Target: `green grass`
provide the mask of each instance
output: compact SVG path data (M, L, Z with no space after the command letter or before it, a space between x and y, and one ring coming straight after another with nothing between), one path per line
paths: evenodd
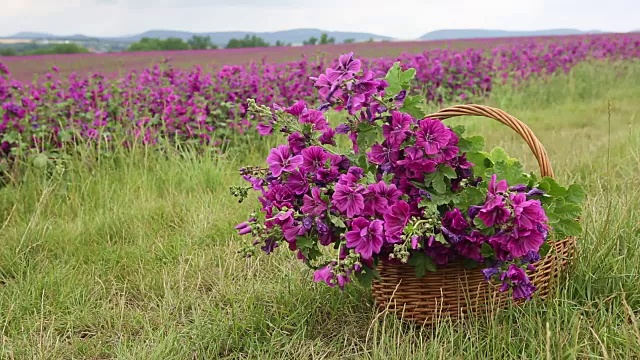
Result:
M143 150L98 157L80 156L62 164L52 178L36 167L28 168L20 183L0 189L0 359L421 359L574 359L640 359L640 86L640 65L584 65L569 75L535 83L519 90L499 89L487 104L499 106L529 124L548 150L558 179L582 182L588 193L577 261L556 295L546 302L534 301L491 318L474 320L458 325L444 323L433 331L404 325L390 315L376 316L369 289L353 286L343 293L311 281L311 273L286 250L245 260L235 253L247 242L232 230L257 204L251 201L239 204L229 195L228 186L240 184L237 167L263 163L268 148L260 142L220 157L176 156L160 157ZM527 169L535 170L536 163L523 142L507 128L485 119L466 118L455 121L471 125L471 131L484 135L489 146L501 145L511 154L522 158Z

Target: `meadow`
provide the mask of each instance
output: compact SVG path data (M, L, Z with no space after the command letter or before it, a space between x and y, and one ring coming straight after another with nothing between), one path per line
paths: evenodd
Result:
M344 292L310 281L311 272L285 251L244 259L238 252L247 242L232 228L257 206L252 201L239 204L229 193L229 186L243 184L237 168L247 164L262 165L269 149L283 139L257 136L242 104L250 96L262 103L312 98L312 82L307 78L321 73L333 57L279 63L267 62L224 67L210 74L200 69L178 70L163 64L119 77L52 74L44 83L0 76L4 185L0 191L0 358L13 359L299 359L629 359L640 358L640 131L638 116L640 112L640 39L631 37L593 37L549 42L532 39L482 49L428 50L421 53L366 58L366 67L383 72L396 60L418 69L414 90L422 92L433 110L452 104L472 102L499 107L527 122L546 148L559 181L578 181L588 190L576 260L556 293L546 302L535 300L492 317L474 318L459 325L444 321L433 330L402 324L393 315L375 312L369 289L353 285ZM446 123L461 123L523 161L528 170L536 171L536 163L525 143L506 127L486 119L464 117Z

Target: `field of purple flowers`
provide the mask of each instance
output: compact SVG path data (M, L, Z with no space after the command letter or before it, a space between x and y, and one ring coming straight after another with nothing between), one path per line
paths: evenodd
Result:
M314 61L304 58L297 61L281 63L256 62L246 65L224 65L211 74L196 66L188 71L176 69L169 63L162 63L141 71L132 71L117 79L98 73L85 77L75 74L62 78L54 65L43 81L22 82L12 78L11 69L0 63L0 158L28 152L55 152L69 144L81 142L99 142L103 144L176 144L217 145L231 133L243 133L253 127L252 120L247 115L247 99L252 98L259 103L277 103L288 106L299 100L311 100L314 91L313 82L309 77L332 65L333 59L320 58ZM365 58L363 67L377 76L383 75L398 60L403 68L413 67L418 70L413 85L431 104L462 103L490 94L494 86L505 83L520 84L533 77L538 78L569 72L575 65L587 61L614 61L640 58L640 35L559 38L556 42L527 39L488 49L445 50L435 49L416 54L403 54L399 57Z

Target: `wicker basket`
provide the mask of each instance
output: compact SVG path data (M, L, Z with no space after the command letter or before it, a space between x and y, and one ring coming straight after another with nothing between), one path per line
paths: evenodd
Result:
M426 325L432 325L444 318L457 320L473 313L480 316L506 307L513 303L508 293L500 293L497 286L488 283L479 269L465 269L460 263L453 263L441 268L436 272L429 272L422 278L416 278L413 267L388 263L381 261L378 265L379 278L375 279L372 286L372 292L377 305L381 308L394 313L405 321L416 322ZM426 117L440 119L445 119L458 116L484 116L498 121L510 127L524 139L537 159L542 176L554 176L547 154L542 145L526 125L514 117L499 109L480 105L460 105L443 109ZM534 296L545 299L554 288L555 281L574 255L575 237L552 242L552 251L534 264L537 270L528 273L537 290Z

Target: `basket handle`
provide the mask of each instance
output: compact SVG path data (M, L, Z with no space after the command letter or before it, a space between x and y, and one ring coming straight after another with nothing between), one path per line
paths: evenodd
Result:
M550 160L543 146L527 125L513 116L500 109L476 104L469 104L467 105L458 105L445 108L433 114L426 115L425 118L432 118L442 120L459 116L482 116L496 120L503 124L508 126L521 136L526 142L536 159L538 163L542 177L548 176L553 178L554 175Z

